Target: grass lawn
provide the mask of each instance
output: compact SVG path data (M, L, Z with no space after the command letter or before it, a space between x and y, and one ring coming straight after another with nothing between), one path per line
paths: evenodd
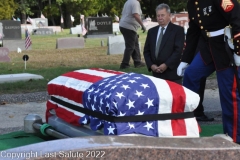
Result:
M89 38L85 39L85 47L81 49L56 49L56 42L57 38L66 37L77 37L77 35L71 35L69 29L65 29L64 31L53 35L44 36L38 35L31 35L32 45L32 49L18 53L15 51L10 52L9 56L12 60L9 62L0 62L0 74L27 73L38 74L43 76L45 78L42 80L31 80L27 82L21 82L0 84L0 94L24 93L31 92L46 91L47 87L47 83L54 78L64 73L74 70L86 68L92 68L94 67L107 69L118 70L123 56L122 54L116 55L107 55L107 38ZM140 68L136 68L132 67L123 71L128 72L134 72L139 73L146 74L150 75L151 73L147 71L147 67ZM139 29L139 40L141 43L141 52L143 52L143 48L144 46L147 33L143 33ZM25 54L29 56L29 60L27 62L27 66L26 71L24 67L24 62L22 58ZM101 47L101 41L103 41L105 45ZM214 78L216 74L214 74L209 78ZM133 63L131 59L131 66L133 66ZM22 35L23 38L26 35ZM143 55L142 60L144 61Z
M0 94L25 93L29 92L46 91L47 87L47 83L54 78L64 73L74 70L85 68L90 68L94 67L107 69L118 70L122 59L123 54L117 55L107 55L107 38L87 38L85 42L85 47L81 49L56 49L56 39L63 37L75 37L78 35L71 35L69 29L65 29L63 32L52 35L47 36L35 35L31 35L32 45L32 49L18 53L15 51L10 52L9 56L11 60L10 62L0 62L0 74L26 73L30 73L42 75L45 78L42 80L31 80L27 82L21 82L0 84ZM146 67L137 69L133 67L123 71L129 72L133 72L146 74L150 74ZM147 33L142 33L139 29L139 39L141 43L142 52L145 41ZM27 66L25 71L24 67L24 62L22 58L25 54L29 56L29 60L27 62ZM101 46L101 41L104 41L105 46ZM24 38L24 35L21 36ZM143 55L142 57L144 62Z

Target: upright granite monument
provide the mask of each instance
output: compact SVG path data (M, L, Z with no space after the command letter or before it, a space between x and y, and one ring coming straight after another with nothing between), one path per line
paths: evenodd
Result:
M2 40L2 47L5 47L9 49L9 51L17 51L17 49L18 47L24 50L25 48L25 40L22 39L21 29L21 25L20 21L6 20L1 20L0 23L0 32Z
M0 20L0 33L3 37L4 40L11 40L22 39L21 32L21 26L20 21L6 20Z
M87 21L87 31L88 29L87 37L90 38L106 37L111 36L113 35L113 31L112 18L110 17L88 17L86 21Z

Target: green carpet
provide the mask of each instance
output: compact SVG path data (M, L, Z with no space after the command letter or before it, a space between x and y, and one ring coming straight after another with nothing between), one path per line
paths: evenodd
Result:
M45 137L44 137L40 135L30 134L26 133L23 131L17 131L19 132L14 132L2 135L0 135L0 151L21 146L37 143L42 142L47 140L51 140L53 138Z
M14 132L2 135L0 135L0 151L8 149L22 146L32 144L46 141L50 140L54 140L56 138L50 137L45 137L41 135L33 134L29 134L22 131L17 131L19 132ZM200 137L210 137L216 134L223 133L222 126L222 124L216 124L214 125L201 125L201 130Z
M200 137L210 137L216 134L221 134L223 133L223 129L222 124L216 124L212 125L201 125L201 128Z

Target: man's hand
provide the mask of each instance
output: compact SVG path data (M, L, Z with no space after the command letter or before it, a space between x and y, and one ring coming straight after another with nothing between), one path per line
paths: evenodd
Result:
M151 66L152 71L158 73L162 73L167 69L167 65L164 63L159 66L155 65L155 64Z
M142 26L143 34L146 30L146 27L144 25Z
M167 65L165 63L161 64L158 68L159 68L159 72L157 73L162 73L167 69Z
M183 76L184 74L185 69L188 67L188 63L184 62L181 62L178 67L177 70L177 75L179 76Z

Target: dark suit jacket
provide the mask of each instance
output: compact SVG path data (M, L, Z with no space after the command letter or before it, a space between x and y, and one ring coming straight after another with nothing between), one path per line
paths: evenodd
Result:
M149 71L151 71L151 67L154 63L158 66L163 63L165 63L168 67L166 71L162 73L160 73L152 72L154 77L163 78L161 79L170 80L177 80L182 78L177 75L177 68L180 63L181 56L183 49L185 36L184 38L184 31L183 27L174 24L170 22L163 36L163 38L160 46L159 53L157 59L155 56L155 51L157 35L159 27L159 26L154 27L150 29L149 29L144 48L144 55L145 61Z

